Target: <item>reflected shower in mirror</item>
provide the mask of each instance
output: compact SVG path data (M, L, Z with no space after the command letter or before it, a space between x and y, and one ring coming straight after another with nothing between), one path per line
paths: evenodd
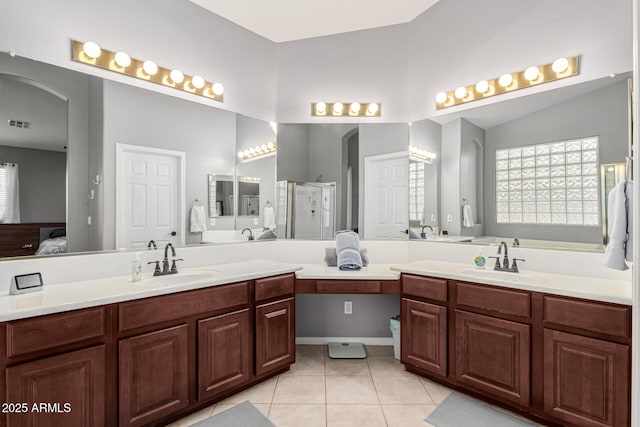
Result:
M358 232L361 238L372 239L406 239L404 232L408 227L407 197L408 191L408 124L361 124L279 124L278 141L278 228L286 232L286 238L333 239L332 230L352 230ZM305 227L304 238L295 232L299 203L308 204L307 215L315 214L305 222L318 221L318 227ZM404 200L400 210L397 203L383 202L387 200ZM294 195L298 196L294 209L287 210L292 204ZM335 204L331 195L331 188L335 188ZM304 200L301 194L305 191L309 193Z
M258 217L260 213L260 178L247 176L239 176L237 180L238 196L238 216L243 216Z
M234 216L233 175L220 175L208 174L208 189L209 217L212 218L222 216Z

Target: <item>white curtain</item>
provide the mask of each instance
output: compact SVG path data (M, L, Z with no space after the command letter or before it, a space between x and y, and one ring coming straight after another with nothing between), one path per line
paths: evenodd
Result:
M4 169L4 179L0 183L0 187L4 187L0 193L4 193L3 209L0 209L0 223L20 223L19 196L19 183L18 164L7 164L0 167Z

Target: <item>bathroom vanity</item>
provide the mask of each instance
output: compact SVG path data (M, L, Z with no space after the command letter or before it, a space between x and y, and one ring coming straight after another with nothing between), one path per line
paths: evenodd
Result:
M630 417L631 306L528 290L523 286L504 287L462 280L403 273L401 281L401 316L402 344L401 359L407 370L439 382L473 396L526 415L540 422L587 426L628 426Z
M12 320L0 324L0 345L4 350L0 359L0 381L8 386L3 401L7 406L0 425L38 425L41 421L48 425L113 425L130 426L164 424L288 369L295 360L294 275L289 273L211 286L200 282L200 289L120 302L55 314ZM50 405L34 412L32 404L42 402Z

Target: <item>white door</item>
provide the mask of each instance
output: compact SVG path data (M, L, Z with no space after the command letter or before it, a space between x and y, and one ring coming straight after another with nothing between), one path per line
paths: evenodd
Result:
M401 233L408 228L408 180L409 158L407 151L364 158L365 172L366 192L364 196L364 239L407 239L406 235Z
M146 249L149 241L154 239L159 249L169 242L175 245L183 245L185 240L184 235L184 167L185 153L139 146L117 144L116 169L117 174L116 203L116 248Z

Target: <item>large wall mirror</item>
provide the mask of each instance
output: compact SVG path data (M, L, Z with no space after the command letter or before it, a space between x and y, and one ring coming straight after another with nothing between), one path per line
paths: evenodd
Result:
M352 230L358 232L362 239L407 239L405 232L408 226L408 179L409 169L408 148L409 124L279 124L278 141L277 171L278 237L297 239L333 239L337 230Z
M603 228L606 224L606 211L603 204L607 194L601 183L601 165L623 163L629 152L629 113L628 80L631 76L627 73L444 115L412 124L411 145L438 139L436 126L441 126L441 151L438 163L441 167L439 227L458 240L486 244L497 244L501 241L528 247L597 251L602 251ZM432 225L424 214L412 220L412 228L417 232L422 224ZM425 195L423 212L427 213L428 203Z

